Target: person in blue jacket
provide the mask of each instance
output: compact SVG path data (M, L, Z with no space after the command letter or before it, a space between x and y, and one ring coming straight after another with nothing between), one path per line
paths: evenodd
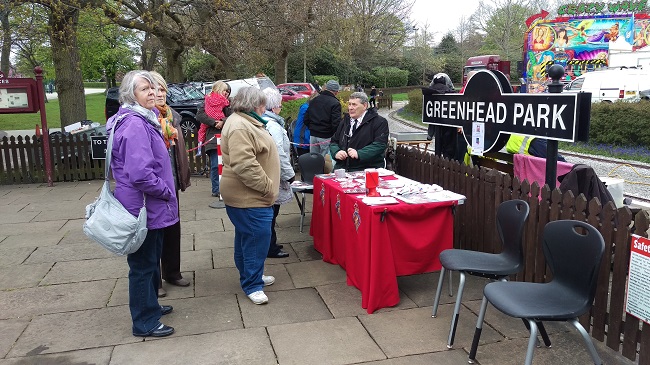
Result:
M309 144L310 138L310 133L309 128L305 125L304 120L310 101L316 97L319 93L312 93L307 102L304 103L299 109L298 115L295 122L294 127L292 141L296 147L297 156L310 152L310 148Z

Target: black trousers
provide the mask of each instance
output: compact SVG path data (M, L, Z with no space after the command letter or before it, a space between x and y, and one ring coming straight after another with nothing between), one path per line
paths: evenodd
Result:
M271 226L271 236L269 248L268 253L268 255L274 255L278 253L281 249L281 247L277 245L277 239L275 227L276 223L276 219L279 214L280 206L279 204L275 204L274 206L273 204L273 216Z
M161 278L167 281L181 280L182 276L180 271L181 239L180 208L180 202L179 205L179 222L176 223L163 229L163 241L161 259L160 261L161 265ZM159 283L159 288L162 288L162 279Z

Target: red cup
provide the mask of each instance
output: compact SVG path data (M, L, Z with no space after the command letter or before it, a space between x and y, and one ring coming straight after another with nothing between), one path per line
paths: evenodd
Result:
M378 171L377 171L373 169L371 171L370 169L365 171L366 176L365 180L366 186L366 195L369 196L380 196L376 189L379 184L379 178Z

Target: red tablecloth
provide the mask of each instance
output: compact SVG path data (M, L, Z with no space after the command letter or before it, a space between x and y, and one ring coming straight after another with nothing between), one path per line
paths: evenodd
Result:
M380 308L393 306L399 303L397 276L416 274L440 270L439 253L453 247L453 218L451 206L457 205L456 201L419 204L409 204L402 202L393 205L371 206L364 204L357 194L345 194L337 181L333 179L323 179L316 177L314 181L313 210L310 229L310 233L313 237L315 247L323 256L324 261L342 266L346 271L348 285L355 285L362 293L362 306L369 314Z

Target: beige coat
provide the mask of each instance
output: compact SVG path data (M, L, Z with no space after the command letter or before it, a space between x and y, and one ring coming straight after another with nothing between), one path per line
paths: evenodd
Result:
M221 140L221 147L223 163L222 177L220 183L220 191L226 205L239 208L250 208L269 207L273 205L278 195L280 178L280 170L279 155L274 140L261 122L245 114L237 112L231 115L227 120L222 131Z

